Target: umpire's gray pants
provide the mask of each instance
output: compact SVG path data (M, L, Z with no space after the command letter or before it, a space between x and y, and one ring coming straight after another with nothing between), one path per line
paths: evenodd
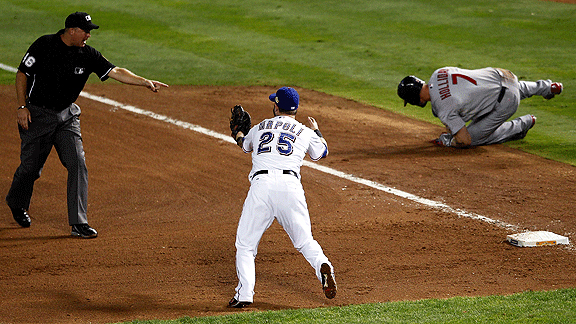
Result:
M19 126L19 131L21 139L21 163L15 173L11 187L6 198L7 205L12 208L22 208L29 209L34 183L40 176L44 165L53 147L55 147L61 162L68 171L67 190L68 212L69 225L82 224L87 223L86 209L87 205L87 171L82 141L79 116L81 112L79 105L73 104L59 112L32 105L27 106L31 114L31 122L27 131Z

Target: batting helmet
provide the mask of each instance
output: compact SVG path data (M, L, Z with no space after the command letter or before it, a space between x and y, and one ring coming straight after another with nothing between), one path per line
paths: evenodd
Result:
M426 106L426 102L422 103L420 98L420 94L421 90L425 83L425 82L417 77L413 76L407 76L399 83L397 92L399 97L404 100L404 107L408 103L422 107Z

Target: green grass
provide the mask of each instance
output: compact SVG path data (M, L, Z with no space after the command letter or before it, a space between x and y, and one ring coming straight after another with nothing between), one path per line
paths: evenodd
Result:
M409 107L403 108L395 92L397 84L403 76L413 73L426 80L436 68L444 66L475 68L494 66L508 68L525 80L550 79L565 83L565 93L548 102L539 97L523 101L516 116L533 112L540 120L526 139L511 145L532 153L576 165L576 111L571 104L576 100L574 64L576 60L576 43L572 40L576 30L576 5L533 0L457 0L402 0L313 1L301 0L249 0L243 1L221 0L200 1L152 0L126 1L117 0L65 1L0 0L2 8L0 15L0 63L16 66L31 42L40 35L61 29L65 15L76 10L88 11L102 28L95 31L90 42L114 63L151 78L156 78L171 84L212 85L290 85L314 89L395 111L440 125L427 108ZM11 84L13 80L11 73L0 71L0 83Z
M245 323L249 324L268 323L426 323L524 323L576 323L576 289L567 289L548 292L527 292L506 296L474 297L458 297L442 300L426 300L370 304L328 308L259 312L239 312L233 315L197 318L183 318L175 320L134 321L129 323L167 324L186 323L194 324L209 323Z
M208 85L289 85L313 89L377 106L440 125L427 108L403 107L396 93L396 85L404 75L415 74L426 80L435 69L444 66L475 68L492 66L510 69L524 80L550 79L564 83L565 93L548 102L539 97L524 100L516 116L531 113L538 117L538 123L525 139L508 145L548 158L576 165L576 109L572 106L576 99L576 75L574 69L576 58L576 6L536 0L354 0L266 0L188 0L96 0L92 1L52 0L0 0L0 63L16 67L30 44L40 35L54 32L63 27L64 17L76 10L89 12L100 29L94 31L89 43L101 51L112 62L147 77L173 84ZM506 297L473 298L352 306L339 308L246 314L210 319L186 319L181 322L279 322L294 318L294 322L411 322L455 322L518 323L575 322L574 290L546 293L528 293ZM14 84L14 74L0 69L0 84Z

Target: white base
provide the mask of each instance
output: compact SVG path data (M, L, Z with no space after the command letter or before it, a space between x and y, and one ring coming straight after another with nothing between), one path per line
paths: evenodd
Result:
M531 247L551 245L564 244L569 244L569 238L551 232L543 231L536 231L534 232L528 232L513 234L507 236L507 240L513 245L520 247Z

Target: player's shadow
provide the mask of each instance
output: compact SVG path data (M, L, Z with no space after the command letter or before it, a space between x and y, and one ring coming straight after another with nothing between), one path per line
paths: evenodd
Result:
M273 311L280 310L284 310L293 309L294 307L292 306L276 304L272 303L262 302L258 301L250 306L259 310Z
M437 145L430 143L425 143L417 145L402 145L357 149L350 151L340 151L339 153L354 155L354 159L370 159L374 158L387 159L392 159L412 157L417 158L428 158L452 156L478 156L485 155L487 151L485 147L455 148L437 146Z
M29 231L29 229L20 227L17 225L13 226L9 226L5 225L6 226L0 227L0 241L9 242L39 241L55 240L70 239L79 239L69 234L37 236L6 236L6 234L16 233L19 231Z

